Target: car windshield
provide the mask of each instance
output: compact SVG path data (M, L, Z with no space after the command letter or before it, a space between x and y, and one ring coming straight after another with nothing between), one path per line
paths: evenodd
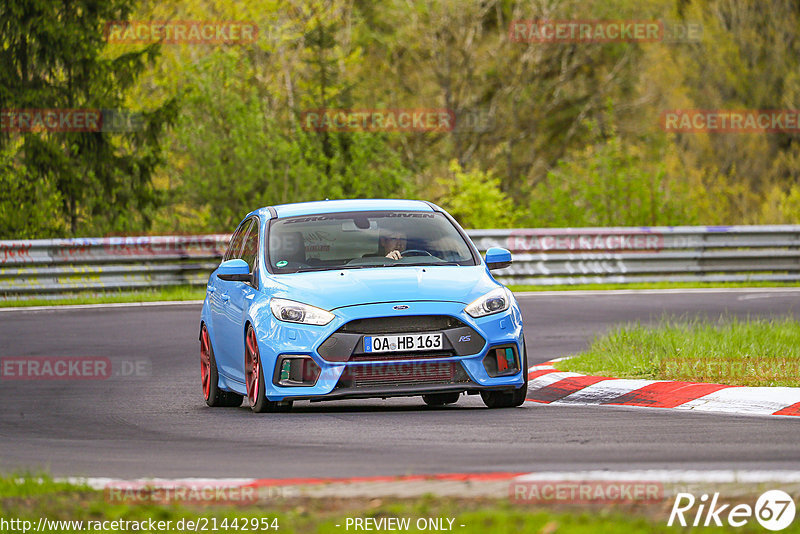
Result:
M377 212L349 212L293 217L274 220L270 225L267 261L273 273L287 273L352 268L386 267L420 265L428 266L445 265L476 265L468 244L452 223L442 213L411 211L381 211Z

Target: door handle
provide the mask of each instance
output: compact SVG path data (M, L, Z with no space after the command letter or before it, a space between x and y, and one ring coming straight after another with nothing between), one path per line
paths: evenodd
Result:
M221 297L221 300L225 303L229 302L230 298L229 295L225 294L224 293Z
M210 293L214 293L216 290L217 289L213 286L207 286L207 292Z

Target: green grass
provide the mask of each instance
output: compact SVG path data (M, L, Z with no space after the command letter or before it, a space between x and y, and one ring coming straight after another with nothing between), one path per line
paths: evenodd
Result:
M20 497L25 498L53 494L66 493L78 491L90 491L88 487L62 482L55 481L47 475L43 474L37 475L26 474L20 475L0 476L0 498L7 497Z
M800 322L790 318L770 320L765 319L742 321L735 319L723 322L664 320L658 326L631 325L621 326L594 340L588 350L574 357L557 363L557 369L585 374L614 377L705 382L747 386L800 386Z
M515 292L567 291L607 290L644 289L670 289L721 288L766 288L773 287L778 288L797 287L797 283L783 282L754 281L750 282L707 283L697 282L668 282L646 283L606 284L587 284L565 285L508 285L510 289Z
M40 517L58 521L82 521L85 528L88 521L141 521L151 519L155 521L171 521L167 532L174 532L180 520L215 520L219 525L226 517L230 526L235 518L242 524L243 520L277 519L278 533L337 533L354 532L353 526L345 530L346 518L410 518L412 527L407 532L417 532L416 521L421 518L454 518L452 532L462 534L511 533L620 533L676 532L686 529L666 526L672 499L650 505L605 505L593 506L563 505L550 507L513 504L504 495L494 499L441 498L429 495L410 499L353 499L337 498L315 499L300 497L289 499L273 499L254 505L241 506L128 504L108 502L103 492L54 482L46 477L10 477L0 478L0 519L30 521L34 530ZM741 532L763 532L762 528L752 519L744 528L721 530ZM46 532L79 532L78 528L61 525L49 528ZM800 521L795 521L784 533L800 533ZM240 527L220 531L236 532L246 530ZM754 498L741 502L756 502ZM271 529L259 532L276 532Z
M108 291L100 293L73 294L53 299L38 298L19 300L0 300L0 307L20 307L88 304L168 301L203 300L205 296L205 286L174 286L136 291Z

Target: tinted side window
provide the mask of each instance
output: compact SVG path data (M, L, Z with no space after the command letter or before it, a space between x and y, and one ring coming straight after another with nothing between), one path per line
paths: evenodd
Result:
M250 226L253 220L247 220L241 224L232 237L232 238L225 255L223 259L226 261L232 259L241 258L240 254L243 240L246 235L247 230Z
M244 243L244 247L242 252L241 257L248 265L251 273L254 272L257 254L258 253L259 231L259 227L258 220L256 219L250 229Z

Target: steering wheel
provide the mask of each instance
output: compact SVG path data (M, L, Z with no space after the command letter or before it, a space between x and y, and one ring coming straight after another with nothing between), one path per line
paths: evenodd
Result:
M410 256L408 257L419 256L434 256L429 252L424 250L416 249L410 249L399 252L402 257Z

